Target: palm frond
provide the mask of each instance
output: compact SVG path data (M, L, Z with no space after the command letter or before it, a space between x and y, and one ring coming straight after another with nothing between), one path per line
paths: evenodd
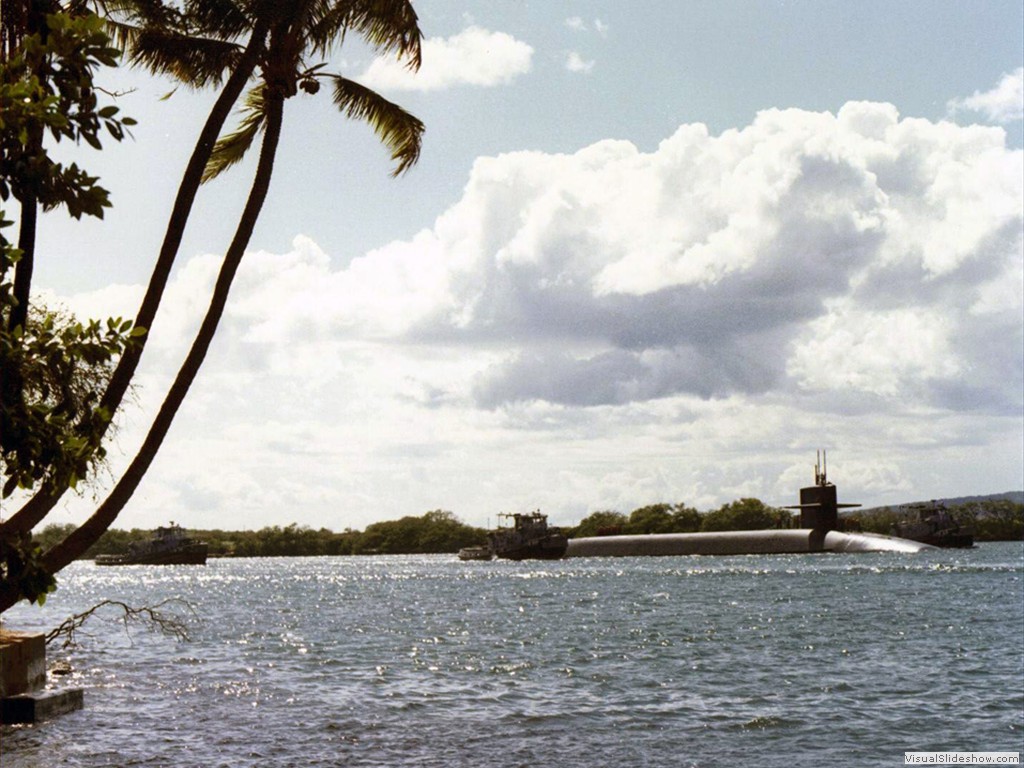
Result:
M358 33L371 45L380 52L393 52L401 59L405 59L410 70L418 70L421 64L421 34L418 24L418 16L409 0L349 0L341 2L328 3L331 7L327 12L313 18L306 32L312 49L324 56L332 45L342 40L350 29Z
M97 13L109 19L131 22L138 26L158 26L168 28L179 28L183 25L185 17L180 8L176 5L169 4L161 0L85 0L96 9Z
M253 26L252 21L253 15L250 2L234 0L187 0L185 7L185 14L199 29L225 39L238 39L247 33Z
M111 17L104 17L104 24L106 32L110 36L112 45L117 48L123 53L127 53L135 46L137 38L141 28L133 24L115 19Z
M417 118L372 90L353 81L340 76L332 76L334 83L334 102L348 118L367 121L380 139L391 152L391 158L398 163L390 175L397 176L406 172L418 161L421 149L424 124Z
M141 65L155 73L169 75L192 87L203 87L209 83L219 83L224 74L235 65L241 53L240 47L234 43L208 38L199 37L155 28L145 28L131 34L131 63Z
M261 84L256 86L246 94L243 115L237 130L219 139L214 146L202 178L203 183L210 181L240 161L253 144L257 136L265 126L267 116L266 111L265 86Z

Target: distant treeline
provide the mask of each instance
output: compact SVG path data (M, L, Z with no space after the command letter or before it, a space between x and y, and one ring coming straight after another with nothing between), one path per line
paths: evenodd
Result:
M347 530L339 532L296 525L266 527L257 531L192 530L190 534L209 543L211 555L241 557L453 553L464 547L484 543L487 530L464 524L449 511L437 510L414 516L371 524L363 531ZM771 507L754 498L736 500L712 511L700 512L683 504L658 504L641 507L628 514L614 511L597 511L587 516L576 526L562 529L570 538L608 535L674 533L798 527L799 517L788 510ZM978 501L945 508L958 522L973 527L976 541L1024 540L1024 505L1005 500ZM891 534L896 523L912 514L909 509L885 507L847 515L840 520L842 529ZM84 557L92 558L100 554L126 553L133 542L150 540L153 531L140 529L124 530L110 529ZM46 550L76 527L72 525L50 525L35 535L37 542Z
M797 521L789 510L771 507L754 498L745 498L726 504L715 510L703 513L684 504L657 504L641 507L629 514L613 511L597 511L582 520L579 525L563 530L572 538L611 535L681 533L708 531L751 530L796 527Z
M189 534L208 543L210 555L242 557L453 553L463 547L481 543L486 539L486 530L465 525L450 512L435 510L418 517L409 516L396 520L370 524L364 531L346 530L341 532L296 525L266 527L256 531L235 531L190 529ZM84 556L88 559L100 554L119 554L127 552L132 543L152 539L153 531L144 529L120 530L110 528ZM35 537L45 550L75 527L50 525Z

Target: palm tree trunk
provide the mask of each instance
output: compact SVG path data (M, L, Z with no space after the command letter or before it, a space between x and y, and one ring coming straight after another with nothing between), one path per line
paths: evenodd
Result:
M38 209L38 196L33 192L29 192L20 200L19 250L23 251L15 269L13 295L17 301L8 319L8 330L12 331L19 326L25 327L27 320L34 262ZM30 0L19 9L16 8L12 15L16 16L24 26L11 36L18 39L9 41L15 47L20 46L22 38L39 33L45 42L48 32L45 20L47 14L58 10L45 0ZM34 125L29 130L27 150L29 157L35 157L42 153L44 131L41 125ZM34 74L44 80L46 74L37 70Z
M280 94L271 92L267 99L267 121L255 178L234 238L225 257L207 313L190 350L169 391L139 452L109 496L90 518L62 541L43 555L42 564L48 572L55 573L83 554L109 527L134 493L152 462L206 355L225 307L231 285L250 239L269 188L282 123L283 99ZM10 607L18 598L8 590L0 592L0 613Z
M134 324L148 330L151 326L163 296L205 168L215 143L233 106L256 66L265 42L265 28L261 25L254 30L243 56L229 78L214 105L200 134L182 179L169 220L159 255ZM41 522L67 490L67 486L56 488L44 486L8 520L0 524L0 535L27 532ZM112 417L119 407L135 373L143 352L147 335L136 338L136 343L125 350L118 362L99 404ZM106 428L97 435L92 435L90 439L101 440Z
M27 321L34 261L38 210L38 203L35 194L27 194L20 202L20 218L18 247L21 252L21 256L15 266L13 289L13 296L17 302L12 308L8 320L8 330L12 331L19 326L25 328Z

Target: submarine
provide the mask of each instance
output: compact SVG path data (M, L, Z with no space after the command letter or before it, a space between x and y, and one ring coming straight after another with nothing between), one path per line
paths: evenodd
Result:
M800 504L784 507L800 510L800 527L795 529L774 529L739 531L599 536L568 539L559 529L548 526L546 516L538 512L510 515L515 520L512 528L499 529L489 535L488 546L495 557L512 560L592 557L676 556L685 555L737 555L878 552L915 553L935 547L922 542L878 534L839 531L838 509L861 505L838 502L836 486L827 480L826 462L819 451L816 464L814 485L800 489Z

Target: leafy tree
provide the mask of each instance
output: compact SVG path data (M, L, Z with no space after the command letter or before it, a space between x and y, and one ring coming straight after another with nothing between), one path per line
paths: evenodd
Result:
M100 146L99 135L104 129L120 141L131 119L117 117L117 107L100 107L90 81L95 68L113 62L114 52L94 16L31 15L30 35L19 31L18 46L14 47L10 11L5 7L0 75L0 201L15 199L20 205L21 222L18 248L1 231L9 225L0 209L0 403L0 463L3 477L2 496L8 497L16 487L74 487L104 455L97 436L106 430L111 415L96 402L112 362L128 347L135 332L130 321L113 320L83 324L40 309L31 315L28 294L31 279L36 209L63 206L76 218L84 214L101 216L108 196L93 178L73 164L67 167L53 161L42 143L43 133ZM13 527L0 524L0 592L42 602L55 585L51 572L43 566L26 528Z
M985 501L971 502L950 508L949 513L960 523L972 527L976 541L1020 540L1024 538L1024 505L1005 499L990 499Z
M638 508L631 513L625 531L631 534L658 534L675 532L671 504L661 503Z
M133 62L146 66L153 71L172 75L193 88L220 82L226 69L230 73L201 131L180 183L157 260L135 320L135 327L141 330L151 327L162 299L199 186L217 138L234 104L254 70L265 44L266 23L256 23L244 48L232 41L205 37L198 33L195 18L202 15L194 2L187 3L185 12L179 12L160 3L143 0L125 0L116 5L116 16L106 20L123 47L129 51ZM100 401L100 407L110 415L116 412L128 390L144 348L146 336L142 336L119 359ZM41 488L31 500L0 528L25 533L42 521L69 486L53 484Z
M134 123L130 118L117 118L118 107L111 105L100 107L92 75L99 66L115 66L119 51L110 45L101 20L93 14L73 15L53 12L60 9L56 2L17 3L23 9L24 30L6 32L13 40L6 40L1 85L28 90L19 102L5 97L2 114L17 124L18 131L4 130L0 136L0 200L13 196L20 205L19 257L13 283L14 303L6 320L9 331L26 324L34 262L38 207L48 210L62 206L76 219L85 214L102 217L104 208L110 206L108 192L74 163L66 167L52 159L43 144L46 132L56 140L84 141L99 150L104 129L119 142L125 135L125 127ZM7 9L3 25L4 31L15 28L8 20L15 15Z
M695 508L689 507L682 503L678 503L672 510L672 531L678 533L683 533L696 532L700 530L702 525L703 520L702 516Z
M18 488L57 484L75 487L81 479L86 478L105 457L105 450L94 434L107 429L109 414L95 404L108 378L111 363L127 345L132 323L118 319L81 323L65 314L34 307L26 327L13 333L0 329L0 360L4 373L0 386L7 390L4 396L5 406L0 413L0 462L4 479L2 493L5 498ZM0 304L9 296L10 283L4 280L0 285ZM89 431L82 430L83 423L89 425ZM5 247L0 234L0 248Z
M396 52L415 68L420 62L420 33L410 3L397 1L357 0L349 3L327 4L308 1L291 4L257 3L254 8L269 27L267 47L260 60L261 80L246 97L247 109L239 130L219 140L207 168L207 179L215 176L239 160L262 130L263 138L254 181L234 237L226 253L209 308L191 348L134 460L106 499L83 525L42 557L47 570L55 573L82 554L110 525L136 489L152 461L206 355L225 307L231 286L267 194L282 125L284 102L300 92L317 93L321 78L333 82L334 100L345 116L367 120L397 160L395 175L406 171L418 160L423 126L419 120L377 94L339 75L324 75L321 64L310 66L305 59L309 53L321 54L349 30L361 31L373 45ZM11 595L0 595L0 611L10 606ZM210 22L224 25L223 14Z
M485 531L462 524L452 513L436 509L419 517L407 516L395 521L385 521L369 525L355 543L354 553L406 554L453 553L462 547L477 544L485 538Z
M759 500L752 498L745 498L724 505L717 510L711 511L704 516L702 524L702 531L757 530L782 526L784 513L780 514L780 510L769 507Z
M110 364L125 350L133 324L119 319L85 325L63 321L53 313L42 312L29 324L28 286L31 280L31 251L13 245L2 230L9 225L0 211L0 358L4 373L0 389L0 439L4 472L3 496L7 497L16 486L31 487L44 479L47 487L75 485L95 455L102 453L95 434L104 428L111 414L97 404L98 388L83 392L82 381L98 382L92 374ZM115 49L111 48L96 16L73 18L53 13L45 17L45 31L22 38L20 49L0 62L0 200L16 199L21 207L20 241L34 241L34 222L26 234L37 203L48 209L63 206L76 218L84 214L99 216L108 204L107 192L75 164L65 167L52 159L39 138L46 131L56 139L82 140L100 147L99 136L104 129L120 141L132 120L117 117L117 106L100 107L90 83L94 69L114 63ZM76 436L70 428L77 420L83 426Z
M573 532L573 537L585 537L620 534L624 531L628 523L628 519L624 514L613 511L603 510L594 512L583 519Z

